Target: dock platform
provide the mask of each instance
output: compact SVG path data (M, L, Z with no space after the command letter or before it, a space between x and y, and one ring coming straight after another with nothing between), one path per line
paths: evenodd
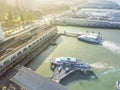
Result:
M62 35L72 37L76 37L82 35L83 33L82 32L78 33L74 32L69 32L63 31L65 32L58 32Z

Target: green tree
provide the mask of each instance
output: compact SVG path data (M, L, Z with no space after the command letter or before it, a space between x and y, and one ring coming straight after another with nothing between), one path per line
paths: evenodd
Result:
M24 25L24 17L21 13L20 17L22 25L23 23Z

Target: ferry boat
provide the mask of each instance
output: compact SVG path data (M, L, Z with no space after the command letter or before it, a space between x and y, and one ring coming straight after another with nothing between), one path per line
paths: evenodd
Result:
M77 40L83 41L89 43L97 44L101 44L102 40L102 38L100 32L98 34L94 33L93 33L81 34L83 35L76 37L79 39Z
M75 71L80 71L84 73L85 74L90 74L88 73L92 72L90 65L84 62L77 58L65 57L61 57L54 59L50 60L52 66L56 66L54 69L54 71L52 75L50 77L52 80L58 83L62 80L67 76L71 74L72 73L77 72Z
M88 70L86 71L91 71L91 69L90 65L77 58L65 57L58 57L60 58L52 59L50 60L52 68L56 68L58 66L70 67L74 68L78 68L82 71L86 70L84 71ZM53 65L53 66L52 67L52 65Z

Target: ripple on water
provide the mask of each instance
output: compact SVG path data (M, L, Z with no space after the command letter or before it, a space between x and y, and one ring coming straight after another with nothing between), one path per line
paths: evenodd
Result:
M100 75L106 75L117 72L120 72L120 68L115 68L114 66L114 68L107 70Z

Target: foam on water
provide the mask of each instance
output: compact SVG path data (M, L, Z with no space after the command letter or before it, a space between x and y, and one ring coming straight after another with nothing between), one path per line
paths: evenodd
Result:
M91 64L92 68L99 69L101 69L106 70L97 76L100 76L107 75L112 73L119 72L120 72L120 68L114 67L107 63L101 61ZM91 78L93 78L92 76Z
M114 53L118 55L120 55L120 44L109 41L104 41L103 43L103 47L104 47Z
M103 62L99 62L101 61L94 63L89 66L91 66L96 69L109 69L114 68L112 66L107 63Z

